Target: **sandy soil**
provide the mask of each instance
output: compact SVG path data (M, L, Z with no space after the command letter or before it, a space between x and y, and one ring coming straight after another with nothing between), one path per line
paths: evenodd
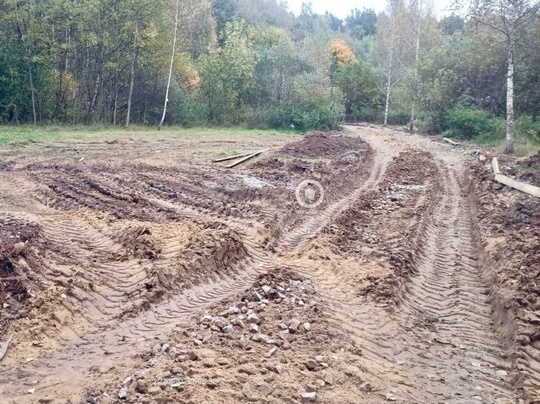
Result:
M260 402L277 403L533 403L540 402L540 328L537 281L540 246L540 206L537 201L493 183L487 158L475 149L455 147L417 135L375 127L348 127L344 133L313 133L304 138L213 138L205 142L181 138L3 147L0 168L0 341L12 341L0 367L0 403L219 403ZM226 149L245 151L268 149L262 156L231 170L210 160ZM502 162L507 173L528 162L507 159Z

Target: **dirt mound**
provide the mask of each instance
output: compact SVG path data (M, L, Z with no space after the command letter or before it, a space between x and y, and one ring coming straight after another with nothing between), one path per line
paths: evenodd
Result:
M30 296L28 281L18 264L19 257L25 255L25 251L32 245L33 241L40 234L40 227L35 224L22 222L14 220L0 220L0 316L2 320L0 323L0 338L7 332L11 320L26 316L28 314L24 310L24 306Z
M304 401L310 399L322 402L356 403L369 389L365 388L364 393L358 389L363 383L361 371L354 362L362 353L339 327L328 320L323 303L315 285L301 275L284 268L260 276L249 290L233 299L229 299L204 311L187 327L140 354L139 368L126 370L122 379L88 390L88 396L98 397L106 393L112 398L125 393L129 402L167 402L184 403L207 402L235 403L244 402L266 402L275 403Z
M538 343L540 319L540 299L538 284L540 277L540 200L504 186L493 181L491 172L481 165L475 165L472 170L476 181L475 193L478 200L478 214L485 247L495 274L495 281L505 307L510 308L513 318L505 326L510 338L517 340L521 345L512 346L513 354L525 359L520 361L519 370L520 389L526 399L533 403L538 397L538 388L536 372L540 362L538 354L540 350ZM538 157L534 156L528 161L534 168Z
M358 138L354 138L333 133L315 132L311 132L298 142L289 144L279 152L283 155L298 157L327 158L347 154L354 150L368 149L367 144Z
M436 179L439 174L431 154L415 150L402 153L393 160L387 169L387 175L377 188L365 194L338 218L332 226L326 229L325 233L331 235L330 242L343 253L359 255L362 263L371 266L375 265L379 267L377 275L357 276L356 284L359 295L372 297L381 302L399 303L404 283L414 272L413 259L414 244L424 230L424 221L426 213L436 201L439 185Z
M529 168L540 168L540 152L524 160L521 164L526 167Z

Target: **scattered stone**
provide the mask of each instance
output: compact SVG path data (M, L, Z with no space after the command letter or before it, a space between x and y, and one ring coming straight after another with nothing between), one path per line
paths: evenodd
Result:
M229 333L233 332L234 328L233 325L230 324L226 326L221 329L223 333Z
M230 363L229 359L225 358L218 358L217 361L218 365L222 366L226 366L230 364Z
M267 295L272 291L272 288L270 286L264 285L262 287L263 292Z
M318 363L322 363L325 362L325 357L320 355L316 356L315 356L314 360L315 358L315 362L316 360Z
M95 397L91 396L88 396L86 402L89 404L97 404L97 401Z
M290 323L288 328L290 332L294 333L297 332L298 328L300 324L300 320L296 319L293 319Z
M193 344L196 346L201 346L203 343L204 342L200 340L195 338L194 340L193 338Z
M256 291L253 295L253 300L257 302L261 302L262 300L262 299L261 295L257 292Z
M387 401L397 401L397 396L396 398L393 394L389 393L385 395L387 396L386 397Z
M167 343L166 343L162 345L161 350L162 352L167 353L169 351L170 347L171 346Z
M367 392L368 392L372 391L372 387L370 383L368 382L364 382L360 387L360 391Z
M316 400L317 394L316 392L306 392L301 395L302 402L313 402Z
M242 393L248 400L252 399L253 395L253 394L249 385L248 384L244 384L244 385L242 388Z
M333 385L334 381L334 379L332 375L330 374L326 374L323 379L325 383L329 385Z
M306 332L309 332L311 330L311 326L310 323L307 322L303 324L303 327Z
M257 333L259 332L259 328L257 324L251 324L250 327L250 332L253 333Z
M194 351L190 351L188 355L189 359L195 361L199 359L199 355Z
M132 381L132 378L130 377L128 377L124 380L123 385L125 387L126 387L130 385Z
M170 372L171 372L172 375L178 375L183 373L185 371L181 368L179 367L176 367L172 368Z
M314 392L318 391L317 390L316 386L312 385L307 385L306 388L306 392L310 393Z
M213 389L217 388L219 385L219 383L215 380L211 379L209 380L208 380L206 384L208 388Z
M118 394L118 398L121 400L125 400L127 398L128 388L129 387L122 387L119 392Z
M282 364L279 364L275 365L272 369L275 373L279 374L283 373L284 369L284 366Z
M288 326L286 324L282 323L277 326L282 330L288 330Z
M214 317L210 315L207 314L202 317L200 322L204 325L210 325L214 319Z
M151 359L147 362L147 366L150 367L154 367L156 364L156 360L157 359L153 358Z
M263 384L258 389L262 396L265 397L269 396L273 391L272 387L268 385L264 384Z
M213 358L207 358L203 360L202 363L204 367L210 368L215 366L215 359Z
M148 389L148 394L152 396L155 396L161 393L162 391L162 389L158 386L153 386Z
M247 320L248 323L257 324L261 323L259 318L255 313L248 315Z
M275 355L276 354L278 349L275 346L271 348L266 355L267 357L271 357Z
M498 370L495 372L496 376L500 377L504 377L508 375L508 373L504 370Z
M308 359L304 364L308 370L313 371L317 370L319 367L319 363L316 361L312 359Z
M241 348L246 349L248 348L250 344L250 340L244 336L243 335L240 339L239 343L241 347Z

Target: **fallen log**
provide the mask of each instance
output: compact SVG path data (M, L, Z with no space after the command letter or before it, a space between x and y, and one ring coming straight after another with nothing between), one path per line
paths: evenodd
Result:
M238 161L231 164L226 167L228 168L232 168L237 166L257 156L258 156L264 152L264 150L263 150L251 154L243 158Z

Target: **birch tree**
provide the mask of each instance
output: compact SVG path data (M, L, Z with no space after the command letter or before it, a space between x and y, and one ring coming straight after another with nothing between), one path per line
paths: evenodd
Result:
M506 145L505 152L509 154L514 153L514 85L516 53L516 47L523 34L523 28L533 21L539 10L540 6L540 1L530 0L473 0L471 6L471 15L476 21L489 27L498 33L504 36L506 41L507 53L506 120Z
M375 61L381 70L385 78L385 86L384 91L385 97L384 120L384 125L388 125L388 117L390 110L392 91L395 85L399 82L403 75L405 70L404 58L407 46L404 35L407 30L404 26L400 26L400 22L404 21L405 6L403 0L389 0L387 11L379 17L379 23L373 49Z
M162 117L159 125L158 130L161 128L165 119L167 109L167 105L169 101L169 94L172 76L174 64L175 55L176 51L176 46L178 34L178 24L179 16L180 0L176 0L175 24L173 42L172 48L170 65L167 85L164 104Z

